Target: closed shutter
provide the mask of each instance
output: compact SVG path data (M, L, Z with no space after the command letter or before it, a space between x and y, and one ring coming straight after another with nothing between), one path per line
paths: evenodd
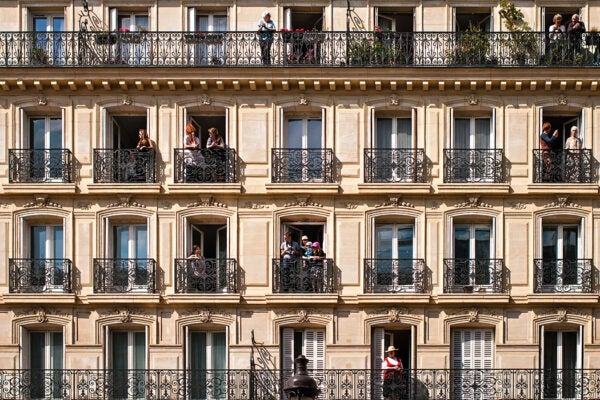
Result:
M315 370L321 370L325 369L325 331L323 330L308 329L304 331L304 342L303 346L305 355L309 360L308 369Z
M453 368L458 369L484 369L493 367L493 330L471 329L465 329L463 330L455 330L453 333L452 349L453 353Z
M373 330L372 343L372 368L376 370L381 368L384 358L383 359L384 351L384 335L385 331L384 328L376 328Z
M294 342L294 328L282 328L281 345L281 350L282 352L281 357L282 361L281 364L282 370L287 371L293 370L293 362L294 354L293 356Z

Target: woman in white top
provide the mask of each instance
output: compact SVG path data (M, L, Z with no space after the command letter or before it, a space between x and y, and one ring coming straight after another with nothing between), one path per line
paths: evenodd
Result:
M578 134L578 129L576 126L572 126L570 131L571 135L567 140L565 143L565 150L578 150L582 149L582 143L581 139L577 136Z

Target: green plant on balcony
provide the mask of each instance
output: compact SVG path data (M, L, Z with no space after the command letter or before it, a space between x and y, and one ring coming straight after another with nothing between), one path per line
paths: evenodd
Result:
M510 33L510 37L502 39L503 44L508 50L511 58L515 63L520 64L535 63L538 57L539 51L539 43L538 38L532 30L531 26L524 20L524 15L521 10L517 8L513 3L507 0L501 0L500 3L501 8L499 14L505 26Z
M348 60L351 65L388 65L401 64L403 59L401 47L397 41L393 40L386 40L388 36L376 27L373 36L365 36L351 40L348 47Z
M495 64L496 60L490 56L491 45L489 36L478 27L471 24L465 32L457 33L456 43L453 49L449 54L449 60L451 64L466 65L480 65Z
M35 65L43 65L48 64L48 56L47 52L45 48L38 45L34 45L34 46L31 50L31 63Z

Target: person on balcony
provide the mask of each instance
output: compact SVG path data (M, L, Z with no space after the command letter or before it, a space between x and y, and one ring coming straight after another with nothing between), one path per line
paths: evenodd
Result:
M188 267L187 271L188 289L195 291L203 292L208 291L206 285L208 281L206 271L206 261L202 254L202 248L198 245L194 245L191 253L188 257Z
M151 139L150 139L146 129L141 128L138 133L139 137L138 144L137 142L136 149L139 151L143 152L148 151L153 148L153 144Z
M581 139L578 136L578 126L572 126L570 132L570 136L565 143L565 181L570 182L581 182L580 178L581 178L582 159L583 155L581 150L583 148Z
M260 45L261 53L261 58L263 65L271 65L271 49L273 41L273 33L276 29L275 23L271 19L271 13L267 10L262 13L262 16L258 23L258 32L257 30Z
M297 260L302 256L302 251L298 243L292 240L292 234L289 230L284 233L284 240L280 246L281 268L281 274L280 278L281 292L296 291L302 287L302 282L297 282L297 277L301 276L298 270L299 265Z
M553 171L555 165L560 158L557 152L560 147L560 142L558 130L554 130L554 134L550 135L551 129L551 125L548 121L542 124L542 131L540 135L540 143L541 157L543 165L541 167L542 171L542 182L551 182L556 180L555 178L560 176L560 172Z
M192 123L188 123L185 129L186 135L184 141L184 153L185 175L185 182L198 182L199 167L204 165L205 161L200 149L200 140L196 135L196 129Z
M210 154L212 161L212 182L224 182L226 179L226 166L227 168L225 149L225 144L217 128L212 127L208 129L209 137L207 140L206 147Z
M396 357L396 352L399 350L392 345L387 348L387 356L382 363L383 377L383 395L386 400L393 400L400 399L402 394L401 386L402 380L402 372L403 368L402 361Z
M579 14L573 14L571 20L568 25L567 30L571 47L574 57L574 61L576 61L577 55L581 53L581 49L582 37L586 30L585 25L579 18Z
M325 252L322 249L319 242L313 242L309 257L310 272L312 283L312 291L316 293L322 293L324 288L324 260L326 256Z
M553 24L549 28L549 44L548 48L549 52L549 58L551 63L559 62L563 60L562 53L566 36L565 35L566 31L565 27L562 23L562 14L556 14L553 18Z

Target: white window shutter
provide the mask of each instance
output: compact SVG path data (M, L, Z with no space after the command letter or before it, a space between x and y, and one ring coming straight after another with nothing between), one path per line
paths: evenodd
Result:
M579 136L581 141L582 147L582 148L585 147L585 136L586 132L585 131L586 113L584 108L582 108L581 113L579 125Z
M188 30L193 33L196 29L196 8L194 7L189 7L188 10Z
M490 149L495 149L496 147L496 107L492 107L492 116L490 130Z
M539 354L540 354L539 359L540 369L544 369L544 358L545 346L544 342L545 332L544 325L540 325L539 340L540 345Z
M452 369L463 369L463 361L464 357L463 352L463 330L454 330L452 334Z
M374 328L373 332L372 341L372 365L373 369L380 369L384 358L384 344L385 332L384 328Z
M494 352L494 336L492 330L482 330L482 344L483 348L482 357L482 368L489 369L493 368Z
M19 140L19 136L17 136L15 147L20 148L24 148L28 146L32 148L33 144L30 137L28 129L28 123L27 125L26 115L22 107L19 109L21 129L20 143Z
M311 370L315 369L316 361L316 331L311 329L306 329L303 333L303 352L305 356L309 361L307 365L307 369Z
M373 148L377 147L377 141L376 134L377 136L376 129L376 123L375 108L372 108L370 114L371 118L370 119L370 134L371 142L369 146L367 146Z
M118 27L117 25L118 23L118 12L117 8L110 8L109 11L109 30L112 31L117 31Z
M282 369L285 371L289 371L293 370L294 362L293 364L294 356L293 352L294 346L294 328L283 328L282 331L281 342L282 356Z
M538 148L539 149L540 144L539 135L541 134L543 122L543 109L542 107L538 107L539 122L536 133L535 137L537 138L536 142L534 144L534 148Z
M20 338L19 337L20 343L20 350L21 348L20 357L20 368L25 369L29 368L29 349L30 345L28 332L22 325L19 330Z
M583 357L583 353L584 331L584 327L585 326L581 325L578 327L577 338L577 347L576 364L575 368L579 369L583 368L583 362L582 364Z
M454 129L455 125L453 108L452 106L450 109L450 148L454 148Z
M322 106L321 119L322 132L321 135L321 147L324 148L326 147L326 108Z
M315 361L313 364L316 370L325 370L325 330L315 330Z

